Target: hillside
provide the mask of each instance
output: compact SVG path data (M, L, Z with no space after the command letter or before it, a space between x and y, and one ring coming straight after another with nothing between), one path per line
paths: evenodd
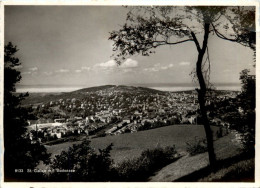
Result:
M104 148L111 143L113 143L111 154L112 158L117 165L126 160L139 157L142 152L147 149L152 149L158 147L175 146L181 158L168 165L156 172L149 179L149 181L156 182L162 182L181 181L185 182L192 181L220 181L217 178L221 177L235 169L234 163L246 163L240 158L241 150L241 145L237 140L235 134L232 132L223 137L214 139L214 143L217 159L221 161L219 168L221 169L215 173L217 174L211 174L208 170L208 153L206 152L192 156L187 153L186 148L187 147L186 142L189 141L195 137L201 138L205 138L203 126L199 125L196 126L192 125L174 125L170 126L128 134L90 139L92 147L97 151ZM53 157L62 151L66 150L74 144L79 144L80 140L75 142L70 142L50 146L46 146L47 150L51 153ZM213 126L212 128L215 136L218 128ZM250 160L250 167L254 166ZM239 178L233 180L239 182ZM201 178L208 178L204 179L198 180ZM43 168L43 165L38 167Z
M165 92L157 90L144 87L127 86L123 85L103 85L105 86L101 86L86 88L71 92L72 93L78 94L79 93L98 92L101 91L106 93L113 92L128 92L133 93L131 92L140 93L155 93L162 94Z
M168 91L162 91L154 89L143 87L132 86L118 85L105 85L101 86L98 86L80 89L75 91L69 92L46 93L29 93L29 97L27 97L22 101L22 105L33 105L38 104L47 103L51 101L56 101L60 99L71 99L75 98L79 100L83 99L87 96L89 96L93 94L105 96L108 96L112 94L124 94L133 95L131 94L137 95L142 94L147 95L154 94L163 95L167 95ZM194 94L195 90L188 90L186 91L180 91L170 92L173 93L180 94L184 93L189 95ZM225 93L225 91L218 90L214 90L214 93L217 95Z
M82 99L87 95L101 93L104 95L108 95L110 93L125 93L132 94L130 93L141 94L165 94L166 92L148 88L142 87L127 86L121 85L118 86L114 85L103 85L105 86L101 86L86 88L70 92L63 93L29 93L29 97L25 98L22 103L24 105L31 105L35 104L44 103L61 99L71 99L73 98Z
M139 156L143 150L150 148L171 146L174 145L179 152L183 153L186 149L186 142L191 140L195 137L201 138L205 138L205 134L203 126L199 125L173 125L140 132L123 134L122 135L110 136L95 138L91 139L91 146L97 150L104 148L111 143L114 145L111 154L113 160L117 163L127 159ZM48 152L52 153L52 156L59 154L62 151L67 149L74 144L80 143L80 140L75 142L68 142L54 145L50 146L46 146ZM214 134L219 129L214 126L212 127Z

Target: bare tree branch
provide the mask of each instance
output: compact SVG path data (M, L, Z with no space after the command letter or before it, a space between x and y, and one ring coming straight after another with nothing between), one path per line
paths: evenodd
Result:
M170 43L172 42L166 42L166 44L171 45L179 44L182 43L190 41L195 41L192 39L189 39L181 41Z
M233 42L238 42L238 40L237 39L239 38L234 39L232 39L228 38L219 32L212 23L211 24L213 28L213 30L219 38Z

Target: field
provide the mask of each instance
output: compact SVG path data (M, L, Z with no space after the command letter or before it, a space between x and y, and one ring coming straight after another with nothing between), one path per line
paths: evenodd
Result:
M178 152L185 152L186 148L186 142L193 139L196 135L199 138L205 138L204 128L200 125L173 125L171 126L163 127L155 129L133 133L128 133L120 135L102 137L98 138L91 139L91 144L96 150L104 148L111 143L114 145L111 154L111 156L114 160L117 163L127 158L131 158L139 156L143 150L160 146L162 147L175 145ZM52 154L52 156L59 154L63 150L67 149L74 144L80 143L78 142L69 142L50 146L46 146L47 150ZM216 127L212 127L213 131L216 132L218 128Z
M120 135L95 138L91 139L91 146L97 150L105 148L107 146L111 143L113 143L113 147L111 152L111 156L115 163L119 163L124 160L139 157L142 151L146 149L151 149L157 147L163 147L175 145L177 151L181 156L181 158L174 162L167 165L149 177L148 181L157 182L166 182L179 181L183 182L210 181L220 181L221 177L227 181L240 181L241 178L247 178L247 181L253 181L254 163L253 159L247 159L240 158L241 150L241 143L237 140L234 132L226 135L216 140L216 133L219 128L212 126L214 138L214 146L216 157L220 161L219 168L216 172L212 173L209 169L208 153L206 152L192 156L188 154L186 150L187 146L186 142L192 140L196 137L201 138L205 138L204 129L202 125L173 125L171 126L163 127L155 129L133 133L122 134ZM71 146L80 142L81 141L70 142L49 146L47 146L48 151L54 155L59 154L62 150L66 150ZM241 171L246 173L240 176L238 175Z

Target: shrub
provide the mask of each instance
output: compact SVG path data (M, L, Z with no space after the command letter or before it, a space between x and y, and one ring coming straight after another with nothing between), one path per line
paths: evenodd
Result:
M216 133L216 137L219 138L223 137L224 135L223 130L224 129L220 126L217 131Z
M90 147L90 140L84 140L81 144L77 145L73 145L73 147L70 147L68 151L63 151L60 155L56 155L54 159L51 164L51 167L53 172L49 178L52 181L108 181L112 181L115 174L114 169L112 166L113 162L110 157L110 152L112 148L112 144L103 150L99 150L99 153L96 153L93 148ZM68 170L75 171L66 173L62 172L59 172L59 170Z
M245 128L245 130L246 131L242 132L242 139L241 139L243 146L243 151L249 155L250 155L254 156L255 154L255 128Z
M105 137L106 135L106 133L102 131L102 132L97 133L96 136L97 137Z
M146 181L155 171L172 162L178 158L178 156L174 146L171 147L148 149L142 152L140 157L135 158L126 160L116 166L111 159L110 152L112 148L112 144L97 153L94 149L90 147L90 141L85 139L82 143L69 148L68 151L62 151L61 155L56 155L52 161L50 166L51 168L51 172L48 176L48 181L78 181L76 182L85 181L89 182L116 181ZM63 169L66 170L70 170L70 172L58 172Z
M207 150L207 144L206 139L198 139L198 137L194 137L194 139L190 141L186 142L186 151L192 156L202 153L206 152Z
M142 152L140 157L126 160L121 163L117 165L116 169L118 174L119 181L146 181L148 177L149 177L157 170L172 162L177 159L177 153L175 149L175 146L171 147L159 148L149 149Z

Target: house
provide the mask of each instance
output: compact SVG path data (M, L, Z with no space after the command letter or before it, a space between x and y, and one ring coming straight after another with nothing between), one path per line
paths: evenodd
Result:
M104 123L108 122L107 121L107 118L103 117L99 117L99 120Z
M190 122L188 118L184 117L182 117L181 124L189 124Z
M110 134L117 130L117 127L112 127L112 128L108 130L104 133L109 134Z
M61 118L59 119L54 119L54 122L57 123L65 123L66 122L65 118Z
M56 133L57 138L61 138L62 135L60 131L59 133Z
M239 106L238 111L241 115L244 113L244 111L241 106L240 108Z
M60 133L54 132L50 134L53 138L55 135L58 139L61 138L62 134Z
M216 125L221 125L221 121L222 123L221 119L217 118L215 118L210 121Z
M139 112L137 109L134 113L134 115L138 116L142 116L142 112Z
M37 123L37 120L28 120L27 122L29 126Z
M77 116L73 118L78 121L80 121L84 119L81 117L77 117Z
M53 126L59 126L64 125L62 123L58 122L50 124Z
M87 128L85 127L81 129L83 130L83 132L87 135L89 135L89 132Z
M130 123L130 119L125 119L124 118L123 123L125 123L129 124Z
M188 120L190 123L191 124L196 124L197 122L197 117L198 116L194 115L190 117L189 116Z
M119 110L117 109L115 109L112 111L113 115L118 115L119 114Z

